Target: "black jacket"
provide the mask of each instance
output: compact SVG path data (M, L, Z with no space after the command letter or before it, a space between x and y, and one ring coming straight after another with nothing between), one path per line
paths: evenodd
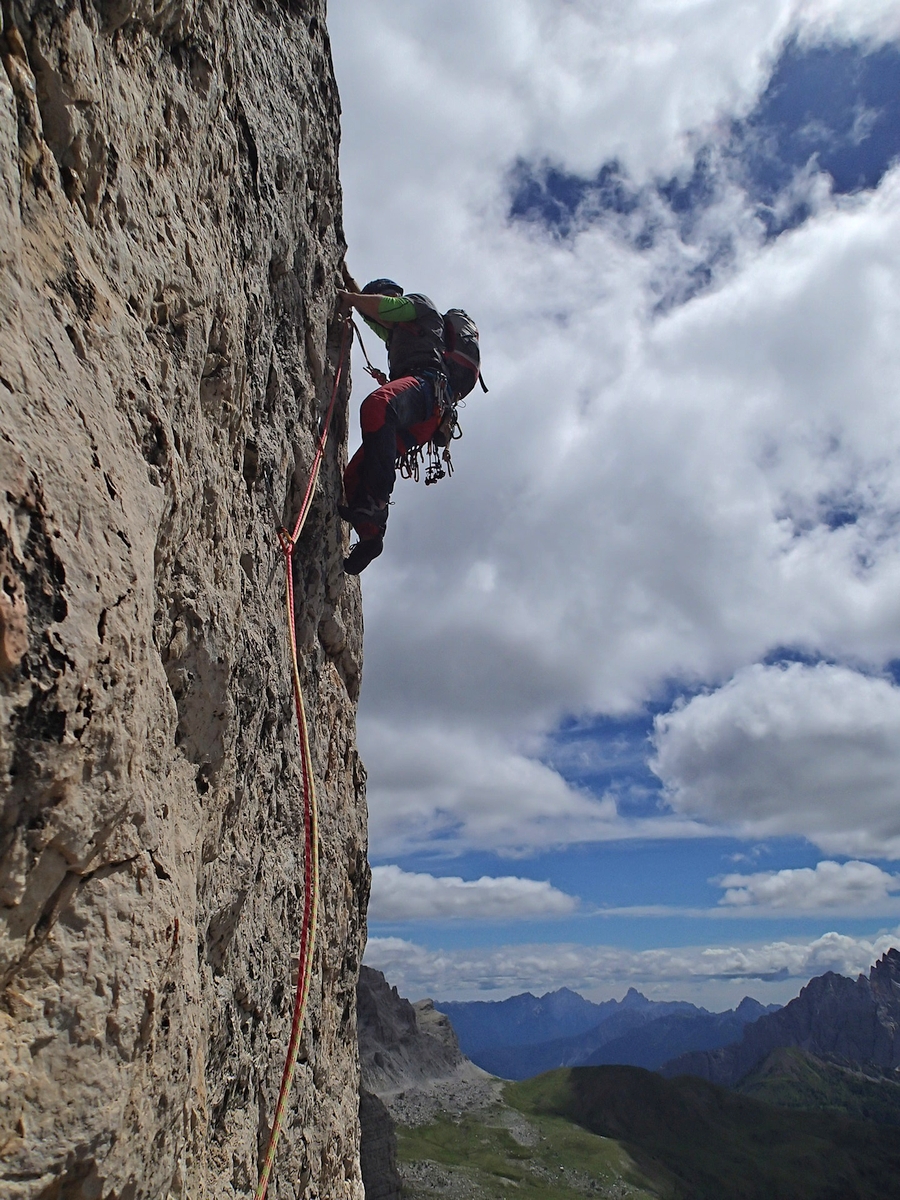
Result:
M410 375L417 375L427 372L444 373L444 331L443 318L429 298L420 294L410 294L404 297L414 303L416 311L416 320L408 322L399 322L388 327L387 346L390 378L395 379Z

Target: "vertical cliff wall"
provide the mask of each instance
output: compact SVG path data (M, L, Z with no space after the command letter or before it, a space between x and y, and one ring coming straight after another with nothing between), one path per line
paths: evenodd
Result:
M320 0L3 0L0 85L0 1030L0 1195L33 1200L250 1196L274 1107L287 1042L303 889L302 795L284 627L283 564L273 530L296 510L333 378L339 332L332 317L342 255L337 150L340 114ZM309 1015L271 1197L360 1197L354 997L367 893L363 781L353 742L362 640L358 585L342 576L342 529L333 512L347 422L343 394L316 504L297 554L298 628L321 811L322 905Z

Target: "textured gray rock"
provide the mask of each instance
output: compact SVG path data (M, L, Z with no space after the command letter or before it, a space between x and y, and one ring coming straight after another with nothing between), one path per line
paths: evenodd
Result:
M456 1035L447 1016L436 1010L431 1000L423 1000L413 1004L401 997L380 972L362 966L357 988L358 1030L362 1085L384 1101L392 1118L400 1124L415 1125L430 1122L440 1112L459 1112L492 1104L497 1100L502 1084L473 1063L461 1052Z
M301 785L285 637L283 565L273 528L296 511L336 365L338 329L331 319L343 252L337 158L339 112L321 0L3 0L0 84L0 1026L0 1195L11 1200L220 1198L251 1195L272 1117L288 1035L303 889ZM322 899L309 1014L270 1197L360 1197L355 991L368 887L362 769L353 744L362 634L358 585L342 575L343 531L334 514L347 422L343 393L318 499L297 553L298 629L321 812Z
M360 1147L360 1162L366 1200L401 1200L401 1180L397 1167L397 1142L394 1124L387 1109L380 1099L372 1093L362 1089L360 1093L359 1117L361 1134Z
M887 1072L900 1070L900 951L892 948L873 966L868 977L861 975L855 981L831 972L813 979L786 1007L747 1026L740 1041L722 1049L685 1054L667 1063L661 1070L663 1075L693 1074L725 1086L735 1085L777 1048L792 1046L801 1048L820 1059L843 1066L873 1067Z
M358 1031L362 1085L379 1096L438 1080L448 1080L459 1074L485 1076L461 1052L454 1032L447 1017L436 1011L430 999L413 1005L388 983L382 973L365 966L361 968L357 989Z

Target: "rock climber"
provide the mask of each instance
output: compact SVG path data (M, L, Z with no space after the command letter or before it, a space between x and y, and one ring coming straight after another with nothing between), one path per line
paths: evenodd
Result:
M376 279L365 285L361 292L339 291L342 307L356 309L374 332L387 344L389 377L379 376L380 386L366 397L360 408L362 444L348 464L344 476L344 504L339 506L339 514L350 523L360 538L343 564L347 574L358 574L382 552L390 498L396 480L396 458L414 446L428 443L442 423L446 385L444 319L430 299L420 293L407 294L391 279Z

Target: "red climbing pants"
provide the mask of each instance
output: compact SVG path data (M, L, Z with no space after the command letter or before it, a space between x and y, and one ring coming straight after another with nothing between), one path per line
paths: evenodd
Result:
M344 493L346 505L353 508L368 498L387 503L395 483L397 458L413 446L426 444L440 425L441 409L431 380L426 377L406 376L389 382L369 394L362 403L360 413L362 444L348 464L344 474ZM355 527L362 538L377 536L384 529L373 524L371 530L361 524Z

